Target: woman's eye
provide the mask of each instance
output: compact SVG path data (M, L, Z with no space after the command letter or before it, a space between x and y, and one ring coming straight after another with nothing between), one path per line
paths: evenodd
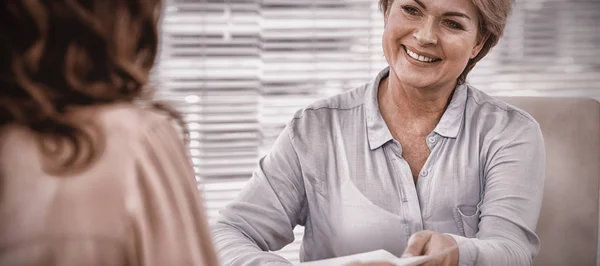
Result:
M453 29L462 30L465 28L459 23L451 20L445 20L443 23L449 27Z
M404 11L406 13L410 15L419 15L420 11L416 7L407 5L406 6L402 6L402 8Z

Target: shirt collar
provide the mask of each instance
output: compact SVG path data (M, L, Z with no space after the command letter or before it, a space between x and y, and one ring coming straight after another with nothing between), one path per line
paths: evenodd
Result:
M385 67L377 76L374 80L367 84L367 90L365 96L365 116L367 128L367 136L371 150L377 149L389 141L394 140L380 112L378 102L378 88L381 81L389 75L389 67ZM457 138L463 120L467 97L467 85L463 84L456 87L452 97L451 101L438 124L434 130L435 133L448 138Z
M462 84L457 86L454 91L451 100L442 117L434 130L438 134L445 137L450 138L456 138L458 134L463 123L467 99L467 95L468 91L466 82Z

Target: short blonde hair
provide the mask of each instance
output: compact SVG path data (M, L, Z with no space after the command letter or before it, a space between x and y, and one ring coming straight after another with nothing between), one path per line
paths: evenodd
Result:
M478 10L479 19L478 41L485 41L481 50L477 56L470 60L458 79L458 83L461 84L466 81L466 76L481 59L487 55L492 48L496 45L503 34L507 20L512 8L512 0L471 0ZM379 8L386 17L389 12L389 8L395 0L379 0Z

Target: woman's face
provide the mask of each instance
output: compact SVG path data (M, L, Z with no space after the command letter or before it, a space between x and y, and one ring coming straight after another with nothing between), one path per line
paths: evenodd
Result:
M383 36L383 48L386 59L390 67L391 75L396 75L401 83L414 88L441 87L454 84L465 68L469 60L477 55L483 45L484 41L478 42L478 14L476 6L469 0L395 0L391 6L385 19L385 28Z

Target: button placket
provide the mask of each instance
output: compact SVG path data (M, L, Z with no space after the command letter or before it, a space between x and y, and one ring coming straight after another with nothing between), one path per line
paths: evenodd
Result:
M388 154L388 158L391 158L391 161L394 172L401 174L402 172L404 161L401 155L401 149L400 144L394 141L388 146L384 148L384 152ZM402 202L408 202L408 197L407 193L405 189L405 180L400 176L399 188L400 198ZM399 145L393 145L397 143Z

